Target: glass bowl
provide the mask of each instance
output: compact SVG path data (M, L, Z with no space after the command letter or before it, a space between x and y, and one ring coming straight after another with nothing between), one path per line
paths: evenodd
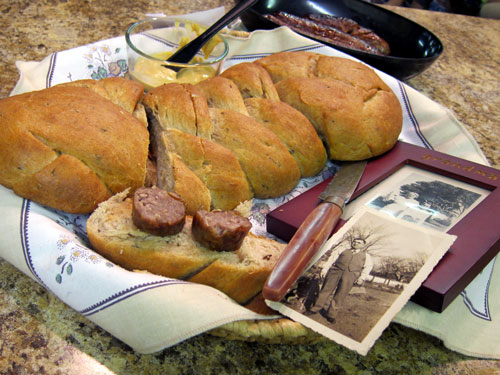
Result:
M168 83L174 82L195 84L204 79L217 75L220 71L222 63L227 56L229 49L227 41L219 34L209 40L195 58L188 63L173 63L166 60L180 47L186 44L204 31L205 27L189 21L175 21L170 18L153 18L136 22L127 29L125 36L127 45L128 73L129 77L144 84L146 90Z

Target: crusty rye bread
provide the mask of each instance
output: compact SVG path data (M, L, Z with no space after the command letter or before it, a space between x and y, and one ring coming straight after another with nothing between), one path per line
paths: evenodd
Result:
M279 101L278 93L266 71L260 65L247 63L231 67L227 72L238 72L239 84L252 83L255 71L259 72L258 81L261 82L261 78L266 77L269 85L277 100L263 97L263 93L250 91L246 92L247 96L255 95L259 97L250 97L243 99L242 94L230 79L217 76L200 82L195 86L206 96L209 108L217 108L223 110L231 110L251 117L273 132L287 148L297 163L302 177L310 177L320 172L324 166L327 158L326 151L314 127L304 115L286 103ZM246 69L235 69L241 65L245 65ZM248 73L246 82L243 73ZM265 142L274 142L271 138ZM212 122L212 132L214 131ZM233 77L230 73L228 76ZM266 92L271 90L268 88Z
M92 213L87 222L87 233L93 248L103 256L129 270L144 270L163 276L185 280L211 286L223 292L236 301L243 304L249 301L260 292L283 249L284 245L272 240L250 234L246 236L240 249L233 252L220 252L207 249L196 242L191 233L192 218L188 216L183 230L177 235L161 237L152 235L139 230L132 222L132 202L126 191L113 196L104 202Z
M279 96L268 73L261 65L250 62L244 62L233 66L221 73L222 77L232 80L238 87L244 99L245 98L264 98L279 101Z
M362 63L351 59L340 57L323 55L311 52L297 51L293 52L282 52L270 55L255 61L255 63L263 67L269 74L274 84L288 78L326 78L344 82L354 87L358 87L368 91L382 90L387 91L392 91L373 70L373 69Z
M170 128L174 128L187 133L210 139L211 127L207 101L201 92L194 85L186 84L170 83L154 88L144 95L142 102L144 104L150 122L157 122L160 127L165 130Z
M291 77L301 77L305 78L310 77L315 77L316 75L315 69L317 64L318 59L322 58L322 55L311 52L300 52L282 52L269 55L254 61L254 63L264 68L271 78L274 84L275 84L284 79Z
M198 86L174 84L168 84L150 91L146 96L144 100L149 116L152 152L156 159L159 187L168 191L175 191L182 197L186 204L189 213L194 214L192 210L200 203L206 204L206 198L198 203L195 194L205 195L209 192L209 205L206 209L232 209L242 202L253 198L253 192L238 160L233 152L227 148L210 140L212 136L212 124L209 116L207 99ZM237 88L229 80L218 77L221 81L223 96L239 97L240 104L246 112L246 107ZM191 172L185 169L174 180L172 159L171 155L176 155L178 167L186 166ZM204 185L207 191L201 191L198 183L193 185L193 190L185 189L187 183L179 178L188 178L194 183L195 177ZM217 85L209 84L205 85L207 91L214 91L217 98Z
M327 146L329 157L336 160L362 160L377 156L391 149L398 139L402 125L402 113L400 105L392 91L376 90L367 90L360 87L356 87L342 81L326 78L289 78L279 82L276 86L282 100L303 113L312 123Z
M197 176L191 170L182 160L178 155L171 153L169 156L172 166L172 170L174 182L174 189L172 191L178 194L186 205L186 214L193 215L198 209L210 210L211 204L211 198L210 191L201 179Z
M276 197L286 194L294 188L300 179L300 171L296 162L285 146L274 133L254 119L235 111L210 108L210 114L213 130L212 139L235 153L248 180L256 198L269 198Z
M234 110L248 116L247 108L244 103L243 98L237 86L231 80L220 76L216 76L199 82L196 86L203 94L206 98L209 107Z
M148 92L143 99L150 122L150 130L153 134L152 146L155 150L158 146L165 147L166 151L177 153L190 169L209 185L213 199L211 207L229 209L236 207L235 203L240 203L242 198L268 198L277 197L287 193L295 187L300 178L300 171L297 163L280 139L271 131L251 117L234 110L209 107L207 98L203 94L203 90L209 91L218 98L212 103L219 106L221 101L227 94L229 100L239 98L241 105L245 106L240 93L235 87L229 88L228 79L219 77L203 86L169 84L158 87ZM218 162L211 165L218 168L207 174L200 165L200 154L208 164ZM161 164L167 159L158 159L159 175L169 166ZM225 89L217 90L217 86L210 83L222 81ZM242 182L240 176L241 170L245 173L248 185ZM227 188L231 187L241 189L237 194L233 191L228 194ZM163 145L156 145L161 135L165 138ZM231 185L222 190L222 185L227 184L232 179ZM182 137L183 134L194 136L200 139L186 136ZM219 182L212 178L217 175ZM218 143L219 147L208 141ZM227 161L223 167L223 159ZM169 184L171 190L173 185Z
M250 115L278 136L298 164L302 177L308 177L316 175L324 168L327 158L326 150L321 140L310 121L300 112L291 106L284 102L261 98L248 98L244 101Z
M278 92L280 99L302 112L311 122L327 145L330 159L339 160L356 160L365 159L380 155L393 147L401 131L403 118L401 106L395 94L370 67L362 63L346 58L327 56L309 52L282 52L261 58L255 62L267 70L273 81Z
M218 76L201 81L195 86L206 96L209 108L217 108L223 110L232 110L251 117L273 132L287 148L298 164L302 177L310 177L320 172L326 163L327 155L321 140L309 120L301 113L286 103L279 101L278 93L265 69L256 64L244 63L231 67L226 73L237 72L237 78L241 85L248 83L253 85L254 78L259 82L259 86L264 91L257 90L245 92L248 97L244 99L238 88L231 79ZM267 98L269 90L274 94L269 96L274 99ZM267 82L265 90L260 86L264 86L263 82ZM233 78L234 73L227 76ZM237 68L244 65L245 69ZM274 142L270 138L267 142ZM246 79L242 76L247 73ZM258 97L250 97L254 94Z
M144 86L139 82L121 78L119 77L109 77L109 78L97 80L91 79L86 79L68 82L57 85L60 86L84 87L89 89L118 105L128 112L133 113L142 97L144 92Z
M242 202L249 200L253 198L253 193L246 177L236 157L232 151L212 141L173 129L169 129L164 133L167 140L170 151L179 156L183 163L190 168L197 177L203 182L210 192L212 209L229 210L234 208Z
M93 211L98 203L106 199L115 193L128 188L136 189L144 184L149 140L148 131L132 114L86 87L70 86L56 86L51 88L10 97L0 101L0 183L13 190L16 194L48 206L71 213L88 213Z

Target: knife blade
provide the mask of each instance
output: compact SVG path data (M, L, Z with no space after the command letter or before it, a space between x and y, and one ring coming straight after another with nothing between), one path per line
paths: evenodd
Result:
M322 202L307 216L287 245L263 287L262 296L266 299L273 301L281 301L293 285L302 274L309 262L329 237L340 217L346 204L349 200L357 186L366 166L366 161L343 163L338 172L319 197Z

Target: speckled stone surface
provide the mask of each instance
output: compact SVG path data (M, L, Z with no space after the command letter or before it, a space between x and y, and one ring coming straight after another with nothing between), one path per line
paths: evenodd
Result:
M271 345L227 340L204 334L155 354L143 355L137 353L62 303L57 298L4 261L0 259L0 374L271 374L472 374L500 374L500 361L480 360L466 357L446 349L438 339L397 324L391 324L365 358L329 341L312 345ZM496 39L500 33L500 21L398 8L390 8L428 28L440 37L445 47L445 53L431 68L408 83L429 97L450 109L475 137L493 166L500 167L499 132L500 85L498 80L500 45ZM21 0L14 2L0 2L0 59L0 98L7 97L19 77L14 64L16 60L39 61L52 52L67 49L122 34L128 25L148 12L183 13L222 5L229 7L234 2L225 0L149 1L120 2L115 0L86 1L68 0Z
M451 110L478 142L483 152L493 167L500 168L500 78L500 44L499 40L500 30L500 20L449 14L404 8L391 7L390 9L422 25L438 36L444 45L444 52L436 62L422 74L406 82L425 95Z

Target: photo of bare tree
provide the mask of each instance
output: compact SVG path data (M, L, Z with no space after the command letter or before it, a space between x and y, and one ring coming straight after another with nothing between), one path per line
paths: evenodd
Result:
M447 231L452 226L456 223L481 196L481 194L436 179L432 179L415 173L413 173L390 191L378 196L366 204L367 205L397 218L443 231Z

